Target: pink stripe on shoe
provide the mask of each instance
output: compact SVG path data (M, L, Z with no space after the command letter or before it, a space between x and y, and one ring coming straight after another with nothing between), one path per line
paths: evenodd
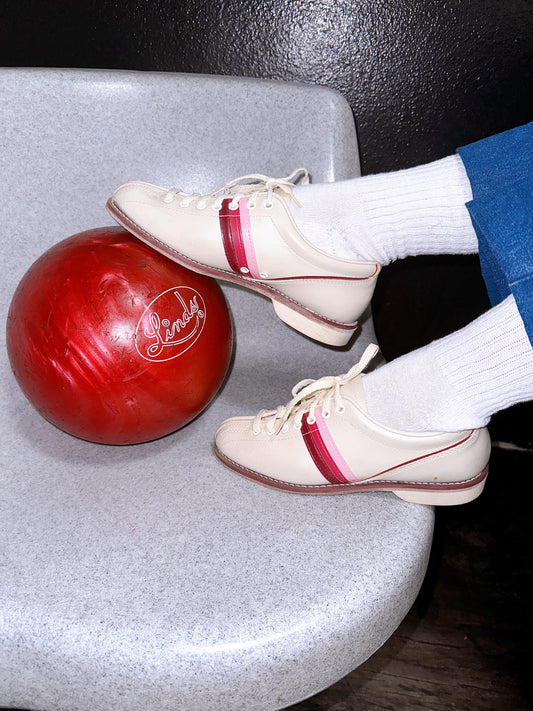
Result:
M239 202L240 224L241 231L240 232L242 243L246 258L246 264L251 276L258 279L260 275L258 269L255 251L252 236L250 216L248 206L248 198L242 198Z
M323 477L332 484L346 483L355 479L350 471L351 478L347 479L342 469L347 466L335 445L333 449L333 456L323 436L326 432L326 440L333 442L331 436L322 416L318 410L314 410L313 415L315 421L310 423L308 419L309 413L305 414L302 420L302 427L301 432L308 451L315 465L319 470ZM334 456L336 453L341 459L340 465L344 464L343 468L339 467L337 462Z
M320 410L315 408L314 414L323 442L327 450L335 465L346 481L350 481L354 482L359 480L353 473L338 448L324 419Z

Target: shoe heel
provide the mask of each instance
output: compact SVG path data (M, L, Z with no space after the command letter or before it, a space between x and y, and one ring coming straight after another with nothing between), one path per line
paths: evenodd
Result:
M274 310L278 317L285 323L301 333L313 339L332 346L343 346L347 344L357 327L357 322L343 326L339 326L313 318L294 309L279 301L272 299Z
M446 491L412 490L398 490L394 492L398 497L407 502L434 506L447 506L465 504L475 499L480 496L484 488L486 482L488 471L488 465L482 472L483 479L471 487L465 489Z

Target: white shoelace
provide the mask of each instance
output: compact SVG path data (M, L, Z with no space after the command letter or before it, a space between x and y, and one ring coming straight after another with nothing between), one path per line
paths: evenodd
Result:
M286 406L279 406L274 410L261 410L255 417L252 424L252 430L255 435L260 434L264 422L267 434L273 435L282 432L287 432L289 428L289 419L293 418L293 426L297 429L301 428L303 415L321 406L322 416L327 419L331 414L331 407L334 406L337 413L341 414L346 410L343 402L341 388L352 381L360 375L379 350L378 346L370 344L365 350L359 362L352 367L346 374L335 376L326 376L317 380L308 379L300 381L292 390L293 399ZM311 414L307 419L308 424L313 424L315 420Z
M194 201L198 209L204 209L211 200L212 208L216 210L221 210L223 200L230 196L233 198L228 208L237 210L239 200L244 197L249 197L248 208L255 209L259 195L266 193L265 207L269 208L273 207L272 200L273 191L277 190L286 194L300 206L292 191L297 182L303 185L309 184L308 171L304 168L299 168L289 175L283 178L273 178L259 174L252 174L240 177L228 183L223 187L208 195L202 195L198 193L187 193L177 188L170 188L163 197L163 202L170 203L176 196L181 197L180 206L187 207Z

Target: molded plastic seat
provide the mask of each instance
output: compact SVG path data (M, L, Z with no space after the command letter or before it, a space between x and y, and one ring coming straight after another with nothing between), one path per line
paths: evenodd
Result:
M337 351L304 338L277 320L267 300L238 288L224 286L236 326L235 361L225 387L206 412L185 429L158 441L132 447L106 447L75 439L44 421L25 399L12 376L3 347L0 361L2 450L0 512L0 705L47 711L140 711L144 709L202 711L268 711L285 707L326 688L359 665L387 640L410 608L423 580L432 538L434 510L402 502L392 494L304 497L272 491L240 478L217 462L211 450L214 431L223 418L286 402L291 388L299 379L347 371L374 336L370 317L349 349ZM0 69L0 192L3 265L2 320L18 281L34 259L54 243L75 232L112 223L103 205L115 187L131 178L208 192L237 176L257 171L279 177L304 164L315 181L339 180L359 174L356 135L350 108L339 94L318 87L234 78L77 70Z

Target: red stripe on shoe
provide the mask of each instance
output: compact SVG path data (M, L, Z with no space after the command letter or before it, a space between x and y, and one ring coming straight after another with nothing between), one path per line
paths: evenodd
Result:
M230 198L223 200L219 216L219 221L225 254L230 267L235 273L248 274L255 278L259 278L259 273L251 233L251 227L247 204L248 198L240 199L236 209L230 209L231 200Z
M240 268L233 239L232 221L235 211L229 209L229 204L231 203L231 199L226 199L222 201L222 205L219 214L219 222L225 255L231 269L235 272L240 273Z
M347 483L348 481L340 470L331 456L323 439L316 421L310 423L308 419L309 413L306 413L302 419L302 427L301 432L304 442L311 457L315 465L319 470L323 477L332 484Z
M234 210L230 210L228 207L229 215L229 222L233 246L237 264L240 271L244 268L248 271L247 258L245 248L243 242L243 237L241 223L240 205Z

